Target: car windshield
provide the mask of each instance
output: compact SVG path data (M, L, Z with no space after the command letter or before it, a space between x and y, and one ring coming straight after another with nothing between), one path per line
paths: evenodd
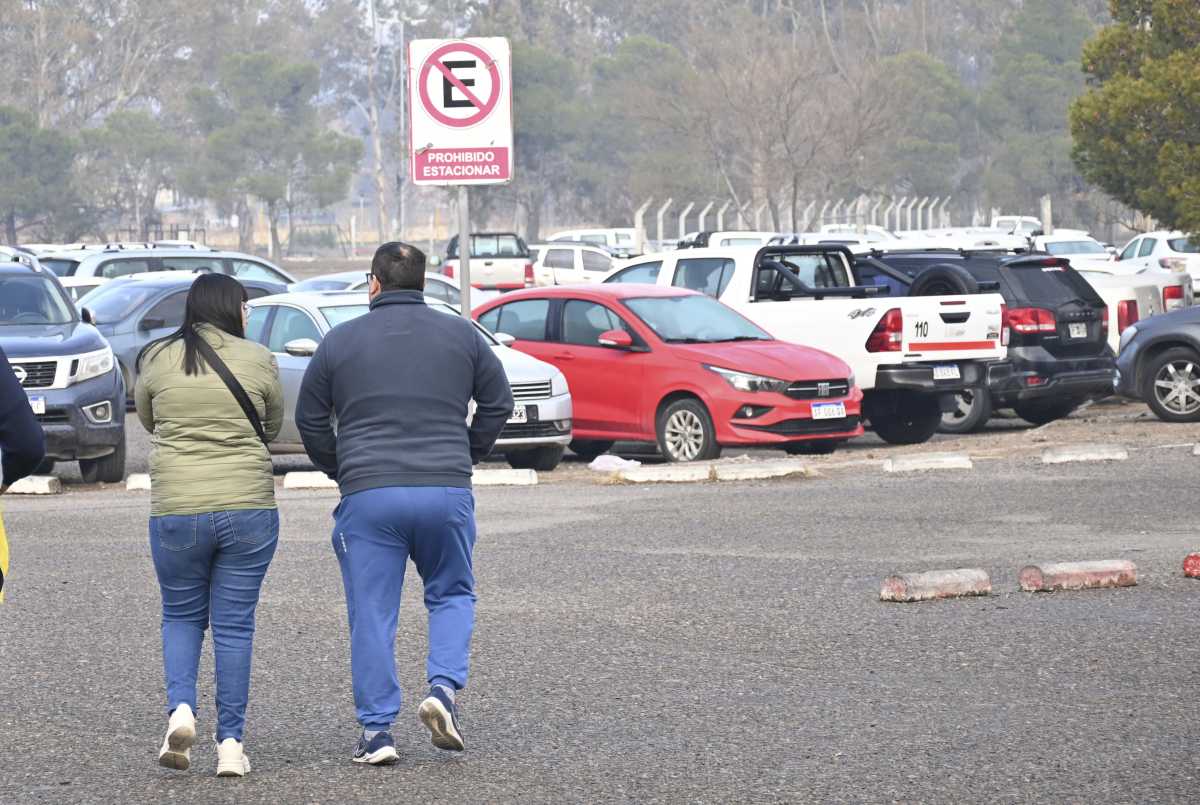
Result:
M476 329L488 344L494 347L500 346L500 342L496 339L492 333L476 321L472 321ZM448 305L440 302L427 302L429 307L452 316L460 316L459 312Z
M1168 240L1168 245L1173 251L1181 253L1200 253L1200 238L1173 238Z
M345 322L366 314L369 310L369 304L353 304L351 305L342 305L321 307L320 311L331 328Z
M161 289L137 281L125 280L110 282L95 289L81 298L78 303L79 308L89 308L97 323L115 323L123 320Z
M1051 242L1045 244L1046 251L1052 255L1099 254L1108 254L1101 243L1091 240Z
M707 343L752 340L772 340L767 333L730 308L710 297L702 295L633 298L624 300L624 304L664 341L670 343Z
M59 277L72 276L79 263L77 260L62 258L42 258L38 260L42 266L49 269Z
M43 276L9 276L0 277L0 324L69 324L75 320L75 310L52 281Z
M343 290L349 288L358 280L354 279L342 279L322 278L318 277L301 281L292 286L291 290L294 292Z

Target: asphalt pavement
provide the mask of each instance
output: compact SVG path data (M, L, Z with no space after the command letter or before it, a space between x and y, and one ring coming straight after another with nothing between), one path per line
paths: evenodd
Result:
M468 751L458 756L433 749L416 717L425 641L418 579L410 572L396 650L407 698L395 731L401 762L392 768L361 768L348 760L356 738L340 577L329 543L331 493L281 493L282 539L260 606L246 747L255 768L244 780L216 779L212 744L193 749L193 770L173 773L154 764L165 723L159 640L159 603L146 536L148 496L114 490L72 490L58 498L4 500L13 556L8 602L0 608L0 802L63 802L731 802L1194 801L1197 788L1197 628L1200 582L1181 577L1183 555L1200 545L1193 514L1199 461L1187 448L1136 449L1127 462L1043 467L1028 455L977 461L974 471L889 476L872 467L801 481L650 486L566 484L479 489L476 565L480 598L470 686L461 696ZM1016 570L1030 561L1129 558L1140 566L1137 588L1037 595L1016 592ZM979 565L993 571L994 596L905 605L878 602L879 581L889 572ZM213 728L211 658L201 672L200 734Z

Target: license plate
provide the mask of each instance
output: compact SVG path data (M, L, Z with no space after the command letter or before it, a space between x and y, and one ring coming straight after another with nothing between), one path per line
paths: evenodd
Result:
M519 404L514 406L514 409L512 414L508 420L508 424L523 424L527 423L528 419L526 408L524 405Z
M1088 333L1088 329L1086 323L1070 323L1068 326L1068 331L1069 337L1073 339L1086 338Z
M847 417L844 403L834 403L812 404L812 419L817 420L840 419Z
M46 401L44 397L36 396L29 396L29 402L34 414L39 415L45 414L46 410Z
M933 367L933 380L956 380L961 378L960 368L956 365L939 365Z

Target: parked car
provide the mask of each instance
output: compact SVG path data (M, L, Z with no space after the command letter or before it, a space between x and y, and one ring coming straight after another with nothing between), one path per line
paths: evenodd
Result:
M321 291L366 291L368 286L367 271L348 271L322 275L297 282L288 288L289 292L297 293ZM425 277L425 296L459 307L461 300L461 293L458 281L443 274L426 272ZM478 294L474 294L471 300L478 301Z
M1030 238L1031 249L1035 251L1069 259L1077 271L1096 266L1112 263L1112 256L1103 244L1085 233L1068 230L1059 230L1051 235L1038 235Z
M1092 287L1106 304L1108 325L1108 343L1114 354L1118 352L1120 337L1125 329L1141 320L1163 312L1159 289L1153 280L1136 275L1121 276L1089 268L1077 271Z
M1033 254L1017 255L947 251L902 251L879 254L863 260L862 274L881 264L916 278L936 265L952 269L974 283L997 288L1005 303L1003 328L1008 357L988 364L984 378L958 395L955 407L944 414L940 429L949 432L968 432L981 429L996 408L1013 408L1019 416L1039 426L1066 416L1086 400L1110 395L1114 368L1113 352L1108 345L1108 318L1105 302L1064 258Z
M137 358L148 343L174 333L182 325L187 295L198 273L177 271L131 275L110 280L80 299L77 304L111 345L124 381L128 397L132 400L137 374ZM251 299L284 292L286 288L278 283L255 280L241 280Z
M73 300L77 301L109 280L102 277L78 277L68 276L58 278L60 283L64 289Z
M1171 422L1200 422L1200 307L1190 307L1161 315L1138 323L1126 329L1122 336L1113 387L1118 394L1130 398L1143 400L1160 420Z
M514 233L498 232L484 232L471 234L471 284L473 288L504 290L532 287L535 283L533 260L526 243ZM455 279L460 273L458 254L458 235L449 240L446 259L442 265L442 274Z
M562 369L571 388L575 412L573 451L588 460L608 450L616 440L654 442L668 461L716 459L724 445L772 445L795 453L827 453L862 433L862 395L846 362L821 351L776 340L751 321L716 300L687 289L626 284L565 286L524 290L487 302L474 310L475 318L502 338L511 337L516 348Z
M778 233L769 232L727 230L725 231L705 231L694 233L689 240L681 242L680 248L717 248L743 246L763 246L776 237Z
M597 228L595 229L576 229L556 232L547 238L547 242L579 242L601 246L617 258L628 258L639 254L643 251L639 246L635 228Z
M1009 215L1000 215L992 218L991 227L1012 234L1030 236L1044 229L1041 219L1031 216Z
M891 268L893 286L862 281L853 253L843 245L810 246L732 247L688 250L645 256L612 273L605 283L647 282L692 289L715 297L781 339L831 352L849 364L864 394L863 412L879 437L891 443L908 444L928 441L958 393L984 382L987 364L1003 360L1007 350L1001 342L1002 296L955 284L943 267L916 281Z
M125 386L115 363L113 350L86 316L79 313L53 274L33 262L9 261L0 264L0 342L45 432L47 452L41 471L47 473L56 461L78 461L82 478L89 483L122 481L125 470Z
M531 245L530 250L534 258L534 271L538 286L601 282L614 266L613 256L604 248L581 243L561 242Z
M247 337L264 345L276 355L284 391L285 415L281 432L271 446L273 453L303 453L303 446L293 417L302 379L312 355L323 338L334 326L364 314L369 310L369 300L364 292L300 292L268 297L251 302ZM515 404L514 412L501 434L492 453L504 455L512 467L552 471L561 460L572 433L572 399L564 375L553 367L501 344L492 334L480 328L481 334L500 358L511 386ZM428 305L452 315L458 315L455 308L431 298Z
M1142 268L1157 268L1169 271L1187 273L1195 280L1200 280L1200 236L1190 236L1181 232L1156 231L1136 236L1119 252L1118 261Z
M100 278L111 279L135 274L168 271L203 271L228 274L242 280L263 281L285 286L295 282L295 278L271 263L256 256L198 246L136 244L128 248L122 244L109 246L102 249L90 248L46 254L40 257L44 264L60 277Z

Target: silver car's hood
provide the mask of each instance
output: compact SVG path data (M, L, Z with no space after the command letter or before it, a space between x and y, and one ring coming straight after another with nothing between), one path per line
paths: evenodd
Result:
M559 371L556 367L517 350L507 347L498 345L491 347L502 363L510 384L519 383L544 382L551 380Z

